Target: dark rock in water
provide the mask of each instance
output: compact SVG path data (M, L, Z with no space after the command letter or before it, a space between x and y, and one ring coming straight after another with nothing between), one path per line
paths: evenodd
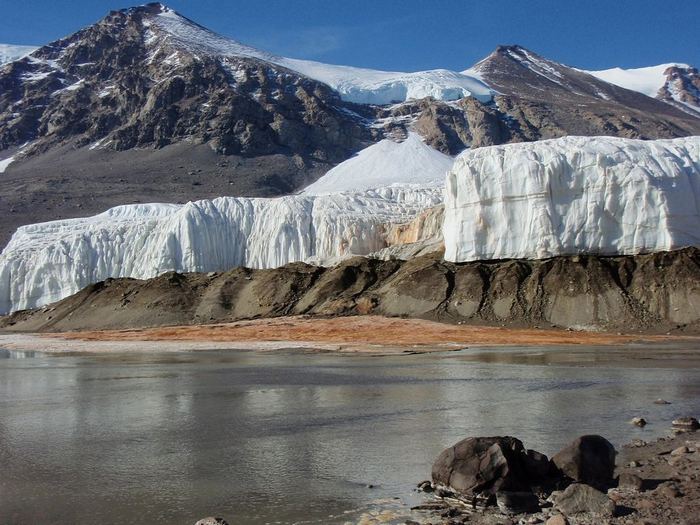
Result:
M603 489L609 487L612 483L615 464L615 450L612 444L602 436L594 435L586 435L580 437L556 454L552 459L552 463L567 477L574 481L586 483L595 487Z
M682 418L674 419L672 423L673 427L685 430L696 430L700 428L700 424L696 418L692 417L680 417Z
M601 516L611 517L614 513L615 505L613 501L609 499L607 495L588 485L581 483L575 483L571 485L558 496L555 503L555 507L564 514L568 516L585 513L595 514Z
M195 525L229 525L227 521L222 518L218 517L208 517L200 520L195 523Z
M631 420L631 424L635 425L636 426L642 427L646 426L647 422L645 418L641 417L636 417Z
M478 494L485 495L493 495L500 491L521 492L528 492L533 485L541 481L541 474L544 470L542 466L544 456L537 453L528 455L521 441L513 437L472 437L463 440L442 452L434 463L432 470L432 478L434 483L449 487L459 495L470 497Z
M521 492L503 491L496 492L496 502L499 510L505 514L517 514L535 512L539 511L539 500L532 492L528 491Z
M663 399L658 399L654 401L654 404L661 405L666 405L671 404L671 403Z
M424 492L433 492L434 489L431 482L432 481L426 480L417 485L418 489Z

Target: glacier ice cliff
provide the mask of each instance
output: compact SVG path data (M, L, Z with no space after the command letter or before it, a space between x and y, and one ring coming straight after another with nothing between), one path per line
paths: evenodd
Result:
M267 269L298 260L328 265L350 255L384 254L395 255L397 239L427 240L429 246L441 244L436 228L443 210L435 207L443 202L443 188L429 177L406 180L368 176L363 169L382 163L368 154L376 149L348 161L357 167L338 178L330 176L319 191L344 190L347 177L359 188L380 181L394 184L383 188L315 195L306 194L270 199L224 197L181 205L159 204L119 206L93 217L36 224L19 228L0 256L0 313L39 306L67 297L89 284L113 277L149 278L168 271L189 272L221 271L238 265ZM461 153L448 173L444 195L444 225L445 259L453 262L515 258L537 259L570 254L632 254L700 245L700 137L650 141L602 137L568 137L555 140L479 148ZM442 170L451 159L420 153L419 158L427 161L425 170Z
M652 251L670 250L685 246L700 246L700 137L647 141L606 137L566 137L560 139L482 148L464 152L456 160L446 182L444 235L447 260L454 262L515 258L545 258L558 255L585 253L600 254L633 254Z
M389 225L411 221L422 210L442 202L442 188L405 188L393 187L360 192L318 196L298 195L272 199L223 197L180 205L162 204L127 205L113 208L97 216L35 224L19 228L0 256L0 313L44 305L71 295L87 285L112 277L149 278L168 271L189 272L218 271L241 265L257 268L271 268L295 261L333 261L349 255L365 255L384 248Z

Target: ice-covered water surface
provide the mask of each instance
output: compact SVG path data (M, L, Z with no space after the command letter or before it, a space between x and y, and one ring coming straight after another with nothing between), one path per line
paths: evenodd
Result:
M540 258L576 253L625 254L676 249L685 246L700 246L700 137L647 141L605 137L567 137L546 141L490 147L468 151L459 156L447 178L444 229L447 260L460 262L479 259Z
M343 193L321 196L291 196L273 199L225 197L188 203L184 205L154 204L120 206L93 217L48 222L20 227L0 256L0 313L39 306L70 296L89 284L111 277L149 278L168 271L191 272L219 271L242 265L259 268L277 267L293 261L313 260L320 263L350 255L364 255L385 248L386 225L410 221L422 210L442 201L442 188L406 188L394 187L355 193Z

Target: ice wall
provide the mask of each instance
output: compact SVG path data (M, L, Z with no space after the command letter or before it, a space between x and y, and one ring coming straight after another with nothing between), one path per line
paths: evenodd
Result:
M350 255L364 255L384 248L387 225L410 221L422 210L442 201L442 190L438 188L413 189L387 188L358 193L345 193L321 196L292 196L273 199L256 199L227 197L179 205L159 204L119 206L94 217L49 222L20 227L0 256L0 313L44 305L71 295L87 285L111 277L149 278L167 271L190 272L221 271L240 265L259 268L275 267L294 261L312 260L316 262L335 260Z
M447 260L456 262L511 258L545 258L558 255L583 253L624 254L674 249L688 245L700 246L700 137L650 141L603 137L567 137L559 139L482 148L465 152L457 158L447 178L446 190L444 234Z

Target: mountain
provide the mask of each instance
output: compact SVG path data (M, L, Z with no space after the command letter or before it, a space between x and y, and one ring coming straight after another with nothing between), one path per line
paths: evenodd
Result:
M490 55L463 73L476 76L502 95L495 98L497 109L516 121L520 137L525 140L534 140L554 138L566 135L609 135L640 139L667 138L700 134L699 119L663 102L634 91L611 84L583 71L552 61L522 47L517 46L500 46Z
M520 144L510 144L468 151L458 157L447 179L444 222L445 258L453 262L518 258L537 259L563 255L586 254L613 255L675 250L683 247L700 245L700 136L666 140L644 141L610 137L565 137L557 139Z
M159 23L176 15L158 4L109 13L98 23L68 37L38 49L29 56L0 68L0 159L6 160L0 191L0 212L9 219L3 222L0 243L4 244L15 226L43 220L83 215L124 203L158 201L185 202L192 199L228 195L268 195L288 193L307 184L375 139L376 134L329 86L269 62L246 56L206 53L203 47L187 48L168 31L172 25Z
M611 135L650 139L700 134L700 120L667 104L608 83L515 46L500 48L473 68L463 73L439 70L410 73L376 71L280 57L215 34L158 3L112 12L96 23L0 68L0 215L0 246L4 246L17 226L38 222L93 215L118 205L148 202L182 203L226 195L254 197L296 193L362 149L386 139L402 141L415 131L426 144L446 155L456 155L464 149L572 135Z
M7 44L0 44L0 66L12 61L20 59L36 50L36 46L17 45Z
M336 91L343 100L356 103L382 105L429 97L441 100L456 100L470 95L487 102L491 99L492 90L478 79L466 74L442 69L411 73L382 71L354 67L333 65L310 61L281 57L246 45L225 37L217 35L180 15L162 4L151 4L151 9L159 12L157 16L152 18L150 28L161 35L164 40L173 47L207 55L253 58L278 65L324 83Z
M629 89L666 102L694 116L700 116L700 74L697 69L686 64L671 63L648 67L632 69L615 68L597 71L586 71L590 74L609 83Z

